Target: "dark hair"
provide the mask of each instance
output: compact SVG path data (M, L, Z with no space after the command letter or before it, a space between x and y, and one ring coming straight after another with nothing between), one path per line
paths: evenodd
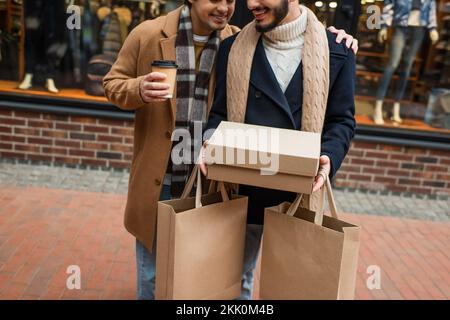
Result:
M188 1L190 0L184 0L185 5L186 5L190 7L191 5L192 4Z

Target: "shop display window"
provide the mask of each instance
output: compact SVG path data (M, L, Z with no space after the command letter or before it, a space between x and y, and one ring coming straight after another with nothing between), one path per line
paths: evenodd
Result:
M305 1L325 25L333 25L340 29L344 29L359 40L359 50L356 57L356 117L358 125L383 127L444 133L450 133L450 0L356 0L316 1ZM395 54L399 55L401 58L391 77L383 77ZM415 4L420 15L416 27L412 20L404 21L404 17L411 17ZM384 40L380 38L380 31L383 26L383 22L390 19ZM433 24L439 38L434 44L431 39L430 28ZM404 43L400 42L402 34L396 34L398 28L405 31ZM407 75L406 80L402 89L402 75ZM411 63L410 73L406 73L408 62ZM383 7L389 13L383 15ZM400 28L401 23L408 26Z
M120 1L110 0L0 0L0 91L18 94L45 96L97 101L105 101L102 85L102 79L113 63L126 37L133 28L146 19L153 19L170 11L182 4L184 0L147 0L143 1L131 0ZM80 13L78 21L74 15ZM73 10L75 5L79 11Z

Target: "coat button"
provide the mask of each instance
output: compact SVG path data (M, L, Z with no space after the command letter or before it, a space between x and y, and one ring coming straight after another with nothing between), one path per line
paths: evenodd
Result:
M166 134L166 138L171 139L172 135L173 134L169 131L166 131L165 136Z
M262 95L260 91L256 91L255 93L255 97L258 98L262 97L260 96Z
M160 186L161 184L161 180L157 179L155 179L155 181L154 181L156 186Z

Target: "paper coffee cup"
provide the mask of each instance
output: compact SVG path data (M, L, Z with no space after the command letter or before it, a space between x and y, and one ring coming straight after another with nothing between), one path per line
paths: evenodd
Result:
M156 60L151 63L152 71L153 72L158 72L166 74L167 76L165 80L161 81L163 83L168 83L170 86L168 95L164 96L164 98L172 98L176 81L177 67L179 66L177 66L175 61L167 60Z

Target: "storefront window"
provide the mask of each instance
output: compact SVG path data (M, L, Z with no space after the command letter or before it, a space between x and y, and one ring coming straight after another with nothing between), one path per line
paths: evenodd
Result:
M1 47L0 70L0 90L18 93L57 96L68 98L103 100L102 77L109 69L129 32L142 21L162 15L182 4L184 0L148 0L144 1L132 0L118 1L110 0L0 0L0 43ZM77 5L80 11L70 10ZM78 21L76 14L80 13Z
M341 0L339 1L306 1L307 6L312 9L325 25L332 25L344 29L359 40L356 69L356 111L358 124L383 126L419 130L448 132L450 128L450 0L391 0L387 1L369 0ZM391 19L384 39L380 33L381 24ZM419 13L416 24L411 17L405 21L404 17L410 17L415 5ZM430 28L434 25L439 39L433 43ZM390 5L390 14L382 17L383 9ZM436 17L434 22L434 12Z
M425 130L450 130L450 0L444 0L331 0L325 1L307 0L300 2L312 9L326 26L332 25L345 30L359 40L356 69L356 111L358 124ZM0 92L12 92L16 94L44 95L82 100L107 101L103 96L102 79L113 63L128 33L143 20L163 15L182 4L184 0L127 0L123 1L105 0L0 0ZM396 21L399 6L396 1L414 6L428 14L419 14L419 23L431 24L435 11L436 19L436 33L439 39L432 43L428 27L398 27L395 21L387 29L384 41L380 41L380 15L384 6L392 5L392 19ZM75 5L81 9L81 28L72 30L67 27L68 7ZM239 0L232 22L242 26L252 18L245 9L245 0ZM410 70L403 85L401 79L410 63ZM390 65L393 75L385 74ZM403 58L397 62L394 56Z

